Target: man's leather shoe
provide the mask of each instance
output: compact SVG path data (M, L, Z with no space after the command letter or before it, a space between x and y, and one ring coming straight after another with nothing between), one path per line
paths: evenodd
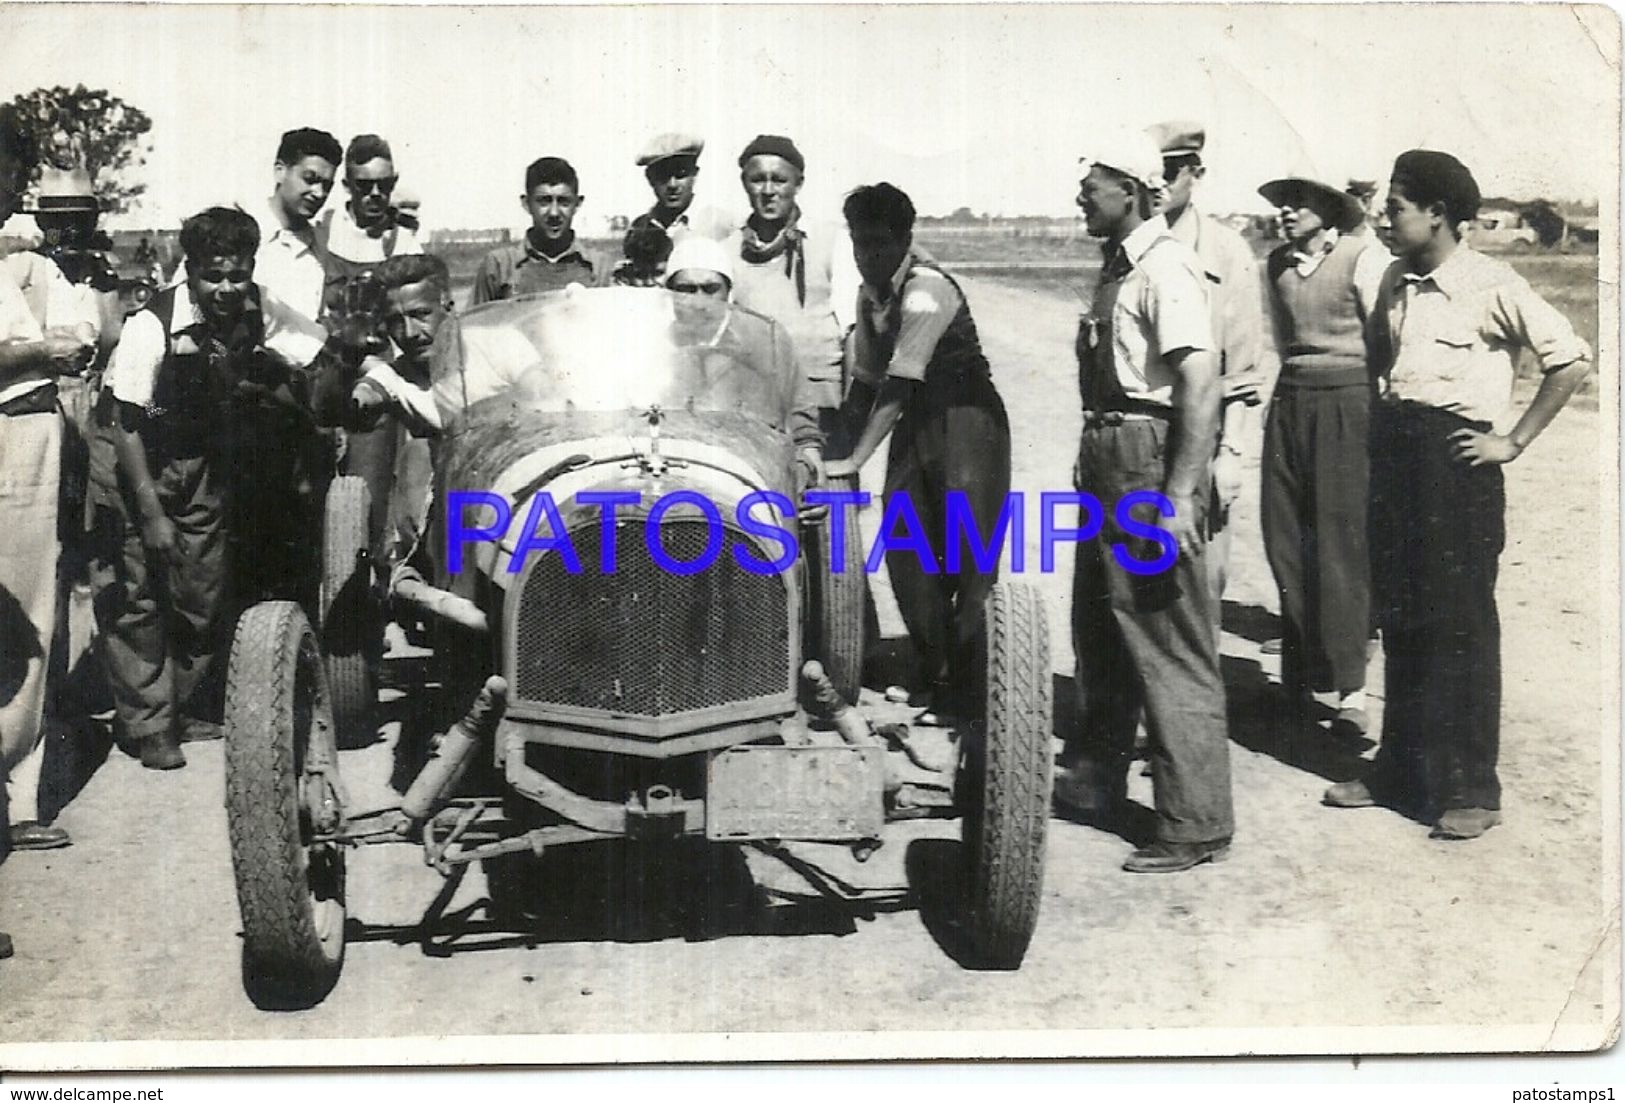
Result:
M158 770L170 770L184 767L186 763L177 734L172 728L163 732L151 734L141 740L140 756L143 767Z
M1112 786L1104 780L1104 771L1091 764L1057 765L1054 772L1053 789L1053 801L1057 809L1071 818L1095 821L1111 817L1120 811L1125 799L1121 786Z
M1333 784L1323 794L1322 803L1330 807L1346 809L1376 807L1379 803L1364 780L1352 780Z
M1223 839L1201 843L1182 843L1158 841L1144 848L1134 851L1121 867L1126 871L1133 873L1171 873L1185 871L1203 863L1224 861L1229 855L1230 839Z
M0 932L0 961L12 957L14 953L14 946L11 938L7 933Z
M1456 808L1443 812L1430 833L1430 838L1452 840L1465 840L1477 838L1503 821L1501 811L1494 809L1470 808Z
M1355 734L1363 736L1367 733L1369 724L1366 712L1363 708L1355 707L1341 707L1338 712L1333 722L1333 730L1350 731Z
M71 836L62 828L42 825L36 822L25 822L12 825L9 832L11 850L20 851L32 851L56 849L71 846Z

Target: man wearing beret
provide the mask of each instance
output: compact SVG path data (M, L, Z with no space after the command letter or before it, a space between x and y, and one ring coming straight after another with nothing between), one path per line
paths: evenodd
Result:
M479 267L470 296L470 306L515 296L562 289L571 284L600 287L608 278L605 259L580 245L572 225L583 200L576 171L567 160L546 155L532 162L526 170L521 203L533 223L520 241L506 244L488 253Z
M1128 858L1123 869L1141 873L1175 873L1226 856L1233 832L1226 710L1206 564L1205 516L1208 510L1221 394L1203 268L1194 252L1176 240L1154 206L1163 186L1161 151L1143 131L1100 135L1085 156L1078 200L1090 235L1104 239L1105 260L1091 310L1082 320L1077 347L1085 423L1075 470L1075 486L1103 504L1103 528L1077 547L1073 599L1073 623L1081 717L1078 730L1069 734L1056 779L1056 801L1073 813L1119 821L1125 811L1127 776L1138 715L1145 711L1157 825L1155 838ZM1130 509L1131 526L1118 522L1119 501L1136 492L1160 494L1167 503L1147 501Z
M1310 178L1290 177L1269 181L1257 190L1278 210L1288 241L1270 254L1266 269L1282 368L1266 418L1262 464L1261 517L1265 551L1278 587L1283 624L1282 679L1288 722L1295 731L1303 721L1310 692L1337 694L1335 730L1358 736L1367 730L1364 693L1370 614L1370 580L1367 535L1368 445L1371 387L1364 334L1389 257L1373 237L1354 233L1365 215L1356 197Z
M1501 684L1500 632L1494 585L1505 534L1504 464L1514 461L1547 426L1589 375L1593 356L1566 319L1507 264L1479 253L1460 239L1458 227L1477 215L1481 193L1469 169L1448 153L1412 149L1395 160L1380 228L1401 260L1388 268L1380 289L1369 336L1379 393L1372 420L1372 528L1375 590L1386 658L1386 705L1380 749L1364 779L1332 785L1323 801L1340 809L1388 805L1432 823L1432 838L1473 839L1502 821L1497 764ZM1537 360L1543 373L1537 394L1516 419L1511 404L1516 359L1521 351Z
M1193 203L1193 192L1207 170L1201 160L1207 135L1201 123L1174 120L1155 124L1148 131L1161 150L1168 197L1163 213L1173 237L1196 252L1208 284L1209 312L1220 376L1221 410L1217 449L1213 464L1214 500L1209 520L1210 544L1207 554L1210 596L1215 608L1215 632L1220 628L1219 608L1226 580L1230 546L1229 511L1242 487L1242 449L1250 447L1257 427L1252 411L1261 404L1269 345L1263 338L1264 310L1258 270L1251 248L1238 232L1216 219L1203 215Z
M724 238L731 228L727 220L717 212L704 206L695 207L695 187L699 171L698 161L704 147L703 139L686 134L666 133L657 136L646 145L637 160L653 193L654 205L634 220L634 226L649 222L662 229L674 242L685 233L696 232L708 237Z
M828 427L842 399L842 337L853 322L859 282L848 235L826 225L808 225L797 200L806 171L803 155L788 137L759 134L740 154L741 181L752 209L747 221L727 239L735 276L734 301L774 318L791 334L801 363L805 386Z

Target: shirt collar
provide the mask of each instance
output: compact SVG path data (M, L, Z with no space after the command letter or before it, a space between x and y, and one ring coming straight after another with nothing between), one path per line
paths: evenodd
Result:
M526 230L523 236L523 254L517 263L519 267L531 262L543 262L556 265L569 260L586 259L581 249L579 235L573 235L569 246L557 256L550 256L537 249L531 239L530 231Z
M1301 267L1305 264L1316 264L1334 249L1341 236L1337 228L1327 228L1322 245L1313 252L1307 252L1300 250L1294 246L1290 254L1295 266Z
M888 283L887 294L883 300L867 283L860 283L860 294L866 302L875 307L885 307L896 301L917 258L914 252L911 248L905 255Z
M1465 285L1476 254L1466 243L1462 241L1442 263L1426 274L1404 271L1401 277L1403 283L1419 285L1430 283L1448 298L1454 297L1454 293L1460 291Z
M175 285L174 311L171 323L172 331L176 333L207 327L199 306L191 297L189 284L184 276L184 260L180 280ZM244 314L262 311L264 292L255 282L249 289Z
M1171 236L1166 221L1158 216L1144 221L1124 238L1119 245L1130 262L1137 264L1156 241L1165 236Z
M280 209L274 195L266 200L267 220L270 231L266 236L267 242L283 238L292 238L308 244L308 239L311 233L311 227L308 223L302 232L286 224L283 213Z

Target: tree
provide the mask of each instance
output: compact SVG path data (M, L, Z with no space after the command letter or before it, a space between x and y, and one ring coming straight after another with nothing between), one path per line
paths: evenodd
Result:
M151 129L152 121L144 112L105 90L89 90L81 83L71 90L65 87L42 88L16 97L14 101L43 159L65 156L71 148L82 152L84 166L108 209L122 212L146 190L144 185L128 179L143 164L152 147L141 140Z
M1567 222L1553 204L1545 199L1537 199L1523 206L1520 211L1520 215L1525 224L1534 230L1543 246L1552 247L1562 238Z

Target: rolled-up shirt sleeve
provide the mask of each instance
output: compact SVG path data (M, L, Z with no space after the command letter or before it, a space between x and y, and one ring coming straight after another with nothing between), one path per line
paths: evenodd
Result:
M166 341L162 326L156 314L144 310L134 314L124 324L119 341L112 352L104 382L118 401L145 408L151 405L157 375L166 353Z
M1520 278L1496 290L1489 316L1505 341L1530 349L1538 359L1543 373L1549 373L1578 362L1592 362L1591 348L1575 331L1565 316L1536 293L1524 279Z
M906 283L901 292L899 332L886 373L889 377L919 382L924 380L927 368L936 347L956 315L961 304L959 293L946 278L928 269L918 269L917 274Z
M1182 350L1211 351L1214 346L1212 327L1203 276L1186 265L1175 262L1159 264L1154 276L1146 281L1146 313L1156 338L1158 350L1163 357Z

